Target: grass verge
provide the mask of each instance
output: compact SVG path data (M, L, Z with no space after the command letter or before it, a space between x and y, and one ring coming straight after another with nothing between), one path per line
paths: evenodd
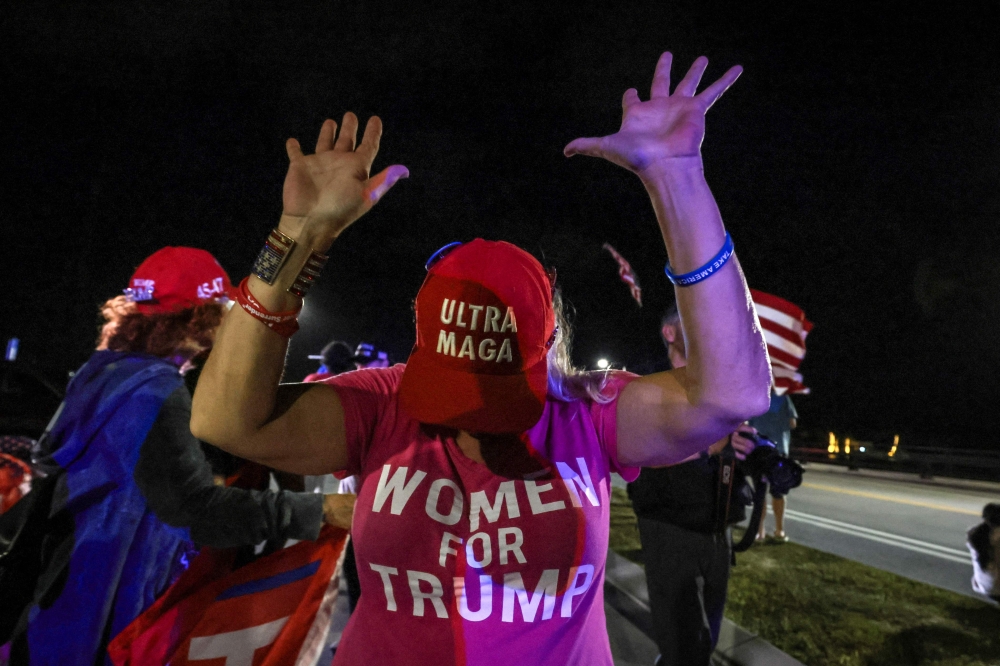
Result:
M732 570L726 616L739 625L755 633L808 666L1000 666L1000 609L989 604L793 543L781 545L757 546L737 556L738 565ZM634 514L625 492L616 488L613 492L611 512L611 549L641 564L641 548Z

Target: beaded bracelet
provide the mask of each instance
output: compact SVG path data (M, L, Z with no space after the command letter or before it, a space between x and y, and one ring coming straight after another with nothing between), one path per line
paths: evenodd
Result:
M301 298L304 297L312 285L319 276L321 271L329 257L313 251L309 258L292 284L287 291Z
M664 270L667 277L675 286L690 286L708 278L721 268L734 255L734 245L730 235L727 231L723 246L718 253L703 266L691 272L679 275L673 273L668 262Z
M297 318L301 310L301 304L294 310L282 312L272 312L268 310L253 296L248 287L249 278L244 278L236 292L236 301L246 312L283 337L291 337L299 328Z

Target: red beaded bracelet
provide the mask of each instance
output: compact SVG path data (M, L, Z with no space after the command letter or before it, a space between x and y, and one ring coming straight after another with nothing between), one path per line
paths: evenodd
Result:
M283 337L290 337L299 330L297 318L301 310L301 303L295 310L282 312L272 312L268 310L253 296L248 287L249 276L240 283L236 296L237 303L249 314Z

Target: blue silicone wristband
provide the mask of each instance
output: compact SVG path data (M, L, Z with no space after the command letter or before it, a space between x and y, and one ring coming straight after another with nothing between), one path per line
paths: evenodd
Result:
M723 246L718 253L703 266L693 271L678 276L672 272L669 263L666 264L664 271L669 280L676 286L690 286L710 277L722 267L734 255L734 247L731 235L727 232Z

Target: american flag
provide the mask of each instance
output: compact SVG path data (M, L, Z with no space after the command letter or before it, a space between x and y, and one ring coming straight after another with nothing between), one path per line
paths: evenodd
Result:
M811 391L803 383L803 378L798 369L806 353L805 340L813 325L805 316L803 310L791 302L767 293L751 289L751 293L763 331L771 363L775 391L779 396L786 393L799 394L806 394Z
M618 272L622 281L629 285L630 292L632 296L640 306L642 306L641 293L641 288L637 277L629 262L616 250L609 243L604 243L602 248L609 252L618 264L619 268Z

